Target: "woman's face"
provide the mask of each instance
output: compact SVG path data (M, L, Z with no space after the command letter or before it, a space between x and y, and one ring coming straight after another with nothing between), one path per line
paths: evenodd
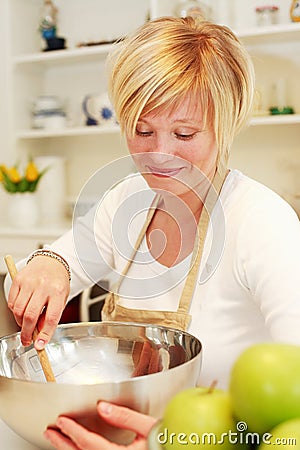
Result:
M145 115L141 115L137 125L134 137L127 136L127 142L129 150L137 167L153 190L160 190L169 192L178 196L183 195L189 190L200 186L206 176L211 181L216 169L217 151L214 133L211 129L203 127L201 109L196 99L186 96L178 106L170 110L158 109Z

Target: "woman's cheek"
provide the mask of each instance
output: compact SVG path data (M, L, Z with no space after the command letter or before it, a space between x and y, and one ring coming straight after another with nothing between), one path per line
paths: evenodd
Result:
M129 150L131 154L142 153L146 151L145 146L146 145L142 144L135 139L128 139L127 137L127 145Z

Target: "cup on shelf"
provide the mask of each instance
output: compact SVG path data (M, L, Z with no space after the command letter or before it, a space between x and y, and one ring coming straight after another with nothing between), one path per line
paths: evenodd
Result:
M66 127L66 114L63 108L61 99L55 96L47 95L43 95L38 97L37 97L33 103L32 112L32 128L37 129L60 129Z
M43 129L50 130L61 129L66 127L66 115L63 111L57 110L58 111L44 112L34 113L32 117L32 127L35 129Z
M33 112L48 111L60 109L62 108L62 103L58 96L50 95L41 95L36 98L33 102Z
M257 25L260 26L267 26L275 24L279 23L278 22L278 15L279 7L274 5L267 5L263 6L259 6L255 8Z

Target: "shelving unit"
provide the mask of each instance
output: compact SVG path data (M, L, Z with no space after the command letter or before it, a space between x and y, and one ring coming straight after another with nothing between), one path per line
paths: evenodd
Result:
M61 155L68 160L67 187L67 196L76 196L87 179L95 169L108 162L110 157L122 157L127 152L118 126L86 126L82 103L86 95L100 95L106 92L105 60L113 44L87 45L89 42L111 42L120 38L145 21L149 13L149 5L147 1L131 0L111 0L110 5L104 5L103 1L87 0L54 0L58 10L58 35L66 38L66 49L54 51L42 51L43 41L38 31L38 27L42 12L43 0L5 0L0 7L8 25L8 39L10 43L7 54L7 70L10 81L8 110L10 114L9 122L11 133L7 140L10 149L5 152L11 154L10 162L18 158L24 158L28 155ZM62 99L67 116L66 128L48 129L33 129L31 113L33 101L41 95L54 95ZM81 154L85 155L78 174L76 158Z
M82 101L86 95L100 95L106 91L105 62L108 53L112 47L110 43L93 46L84 45L79 47L79 43L106 41L110 42L123 36L147 19L149 8L148 1L132 0L110 0L109 4L96 0L53 0L58 8L58 34L66 38L67 49L48 52L42 51L42 40L38 30L42 10L43 0L1 0L0 5L0 28L2 35L0 78L0 89L2 86L1 124L2 145L0 164L11 164L29 155L36 156L62 156L66 163L66 199L77 197L82 187L96 169L127 154L118 126L85 126L85 119L82 108ZM50 242L63 233L70 225L70 218L63 219L58 223L44 222L32 230L14 228L7 224L4 215L0 220L0 241L2 245L0 253L0 261L6 253L11 253L17 260L44 243ZM32 129L31 118L32 102L40 95L56 95L64 101L67 117L67 127L58 129ZM9 198L4 192L0 192L0 202L4 211ZM0 273L6 270L0 263Z
M67 187L67 197L75 197L87 179L95 169L108 162L110 158L122 156L127 153L124 142L120 137L119 126L85 126L81 104L85 95L101 93L106 90L105 62L107 54L112 48L111 44L77 47L78 43L87 40L101 41L117 39L144 22L149 17L174 14L175 0L126 0L111 0L110 4L94 0L55 0L59 10L59 34L67 38L67 49L48 52L41 51L41 40L37 30L43 0L3 0L0 7L3 24L7 29L5 57L7 72L6 112L3 140L6 158L12 160L23 155L62 155L68 160ZM300 95L298 85L300 70L300 23L290 23L288 16L289 3L285 0L276 0L282 12L279 25L261 27L255 26L254 7L258 5L256 0L251 0L243 5L237 0L204 0L214 9L216 21L231 27L249 49L255 63L258 86L269 83L282 76L288 78L288 95L296 114L279 116L257 115L252 118L248 129L239 140L233 151L233 163L238 152L238 165L245 172L256 178L255 173L247 169L253 165L249 158L251 143L264 152L280 155L281 159L292 157L294 168L300 160ZM31 128L31 103L38 95L56 95L65 100L68 117L67 127L60 129L36 130ZM266 178L257 177L280 192L282 188L279 176L267 173ZM280 147L282 139L277 139L279 132L289 149ZM271 138L273 132L276 139Z
M44 53L33 53L17 56L13 58L13 65L15 70L26 70L26 66L32 68L35 66L42 70L46 70L64 64L64 65L85 64L89 62L94 62L100 59L105 59L108 53L114 47L110 44L96 46L63 50ZM237 32L240 38L249 46L267 44L277 39L280 43L293 41L300 38L300 24L296 24L290 23L258 28L250 28ZM77 126L72 128L68 128L61 130L18 130L16 134L17 139L27 139L57 137L71 136L100 135L120 132L118 127L95 127ZM285 116L276 116L254 117L251 121L251 126L260 125L296 124L299 123L299 114Z

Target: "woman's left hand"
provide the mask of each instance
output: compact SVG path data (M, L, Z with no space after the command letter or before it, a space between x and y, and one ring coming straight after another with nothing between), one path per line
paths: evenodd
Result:
M61 416L57 419L56 424L60 431L50 428L45 431L44 436L57 450L125 450L147 450L147 436L150 430L157 420L152 417L139 413L128 408L119 406L104 402L99 402L97 409L98 414L108 423L122 429L126 429L135 432L136 436L133 442L128 446L124 446L117 444L111 442L100 435L89 431L85 428L69 418Z

